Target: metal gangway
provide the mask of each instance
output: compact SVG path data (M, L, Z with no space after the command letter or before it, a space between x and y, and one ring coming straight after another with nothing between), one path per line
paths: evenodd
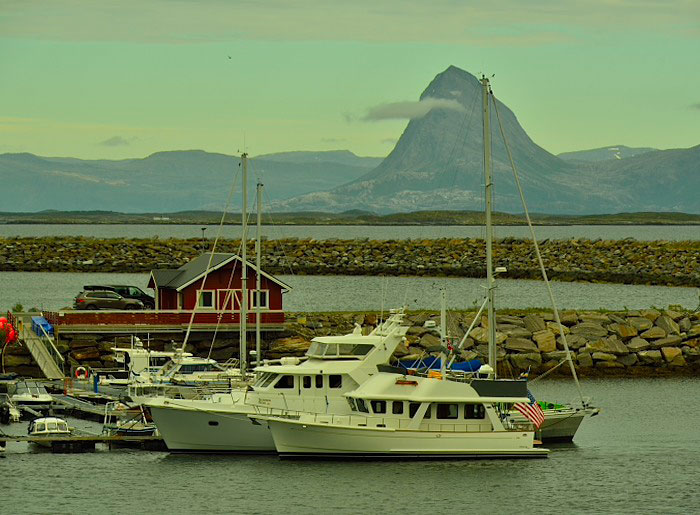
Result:
M63 379L65 376L63 369L65 360L56 347L52 336L48 333L43 325L39 325L41 334L35 333L32 329L32 315L37 315L30 313L16 314L15 318L19 323L17 328L20 338L30 352L34 360L42 371L45 377L49 379Z

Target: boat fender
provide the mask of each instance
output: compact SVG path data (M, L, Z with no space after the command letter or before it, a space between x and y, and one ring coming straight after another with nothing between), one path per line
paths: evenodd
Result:
M89 375L89 373L86 369L85 367L79 366L75 371L75 375L76 379L88 379Z

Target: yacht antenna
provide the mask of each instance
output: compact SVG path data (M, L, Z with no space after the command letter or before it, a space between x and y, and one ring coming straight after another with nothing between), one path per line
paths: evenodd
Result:
M491 148L490 119L489 98L490 90L489 79L482 75L481 81L482 87L483 111L483 132L485 187L485 208L486 242L487 299L488 341L488 364L492 368L493 380L497 375L496 342L496 328L494 312L494 296L495 284L493 270L493 262L492 247L493 233L491 213L492 207Z
M240 314L240 328L239 339L240 343L239 352L239 358L241 373L244 375L247 367L247 310L248 306L247 297L247 282L248 278L247 273L247 204L247 162L248 154L244 151L241 155L242 165L242 234L241 238L242 246L242 268L241 291Z
M260 313L261 295L261 219L263 183L257 182L257 197L256 201L257 205L257 221L256 244L256 268L255 307L255 319L256 323L255 327L256 341L255 339L256 361L256 367L260 365L261 347L261 331Z

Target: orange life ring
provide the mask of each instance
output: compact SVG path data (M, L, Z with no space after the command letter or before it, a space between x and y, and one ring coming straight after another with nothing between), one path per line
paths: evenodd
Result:
M89 375L89 373L85 367L79 366L75 371L75 375L76 379L88 379Z

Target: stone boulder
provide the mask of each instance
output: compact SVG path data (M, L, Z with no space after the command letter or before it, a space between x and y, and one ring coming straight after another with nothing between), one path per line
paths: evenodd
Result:
M595 323L599 325L605 325L610 323L610 319L608 315L604 313L592 312L587 312L579 315L579 319L583 322L590 322Z
M666 337L667 335L666 331L659 327L655 326L640 334L641 337L648 340L653 339L658 339Z
M584 347L588 344L588 340L584 337L580 335L572 334L565 337L570 350L576 350ZM557 340L557 348L561 350L565 350L562 337L560 336Z
M662 314L657 310L653 309L645 309L640 311L641 316L646 318L653 322Z
M667 315L662 315L656 320L655 325L664 330L667 335L680 335L680 330L679 325L673 319Z
M504 334L508 337L514 337L529 338L532 336L532 332L525 328L526 327L510 324L498 324L497 329L500 332Z
M681 348L676 347L665 347L661 349L661 353L664 359L670 366L679 367L685 366L686 362L683 356Z
M656 366L660 365L664 363L664 359L660 350L645 350L637 353L640 363L644 365L651 365Z
M529 368L536 368L540 366L542 362L542 358L540 353L520 353L516 354L513 354L508 357L513 367L517 370L526 370Z
M651 344L646 340L640 337L634 337L627 343L627 347L630 352L637 352L646 350L651 348Z
M582 336L588 340L595 340L599 338L604 337L608 335L608 330L600 324L593 322L583 322L576 325L571 328L571 333Z
M649 329L653 326L653 322L647 318L643 317L631 317L627 319L628 323L637 329L637 331L644 331Z
M593 366L593 360L591 354L587 352L580 352L576 357L579 367L585 368L589 368Z
M624 355L630 352L628 348L615 336L612 336L607 338L602 338L590 343L586 346L586 350L591 353L596 352L601 352L616 355Z
M678 345L682 342L682 338L676 335L672 335L664 338L658 339L652 342L652 348L659 349L666 347L673 347Z
M623 356L618 356L618 357L617 361L622 364L626 367L630 367L634 365L638 362L638 358L636 354L635 353L631 353Z
M533 333L547 329L546 328L545 322L542 316L535 314L530 313L526 315L523 319L524 324L526 329L527 329L532 333Z
M537 346L540 352L552 352L556 350L556 339L554 333L550 330L544 330L533 333L533 339L537 344Z
M555 322L547 322L547 328L551 331L556 335L559 336L560 334L560 325ZM567 335L571 332L569 328L562 322L562 326L564 334Z
M598 352L593 352L592 351L591 356L594 361L616 361L617 359L616 355L609 353L608 353L597 351Z
M613 323L608 326L609 330L618 336L623 340L627 340L634 337L638 335L638 330L633 326L628 324L620 323Z
M540 352L536 344L531 340L523 338L519 338L510 338L506 339L505 344L505 349L518 353L535 353Z

